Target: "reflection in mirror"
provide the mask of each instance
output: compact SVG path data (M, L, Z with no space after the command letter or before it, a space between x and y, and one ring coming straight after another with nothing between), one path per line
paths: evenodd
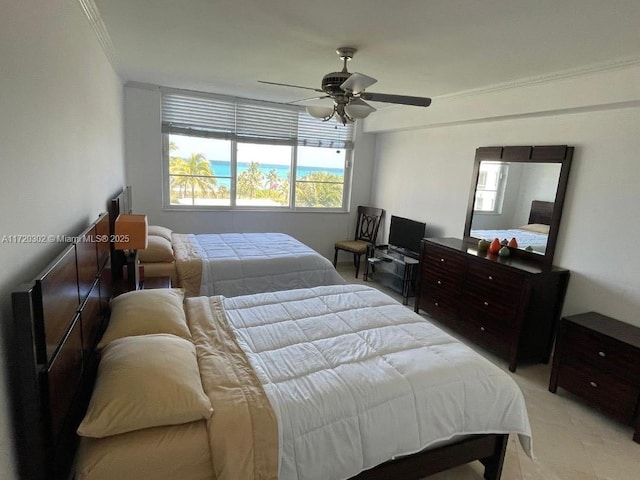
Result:
M538 254L545 255L550 225L560 176L561 164L536 162L524 163L489 161L481 161L478 174L470 236L491 241L495 238L510 240L514 237L519 248Z
M544 146L494 146L477 148L464 230L464 239L477 243L481 239L492 240L496 238L508 241L515 237L518 248L510 247L509 254L528 260L539 265L552 266L574 147L563 145L549 145Z

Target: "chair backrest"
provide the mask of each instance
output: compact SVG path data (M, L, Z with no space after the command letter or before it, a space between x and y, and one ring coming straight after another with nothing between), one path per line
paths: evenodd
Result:
M368 242L375 244L379 228L384 211L384 209L364 206L358 206L358 216L356 228L355 239Z

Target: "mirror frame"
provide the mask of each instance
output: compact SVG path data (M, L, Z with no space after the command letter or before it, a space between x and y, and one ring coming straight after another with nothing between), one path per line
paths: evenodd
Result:
M468 241L481 240L470 235L474 209L476 191L481 161L498 161L514 163L560 163L561 167L550 225L545 254L541 255L521 249L510 249L513 256L524 257L542 265L551 266L555 250L571 164L574 148L564 145L552 145L548 146L510 146L480 147L476 149L475 159L464 233L464 239Z

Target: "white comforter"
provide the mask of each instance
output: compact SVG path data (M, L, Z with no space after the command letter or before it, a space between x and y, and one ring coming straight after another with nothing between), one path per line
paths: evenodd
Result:
M458 435L484 433L518 433L524 448L529 452L531 432L523 396L510 376L423 318L376 290L360 285L329 286L224 299L226 313L238 339L263 385L278 419L280 450L280 480L347 478L396 456L415 452Z
M344 280L337 272L330 261L309 247L288 235L280 233L231 233L227 234L202 234L192 236L199 247L199 252L203 261L200 295L223 295L227 297L257 293L338 284L344 284Z

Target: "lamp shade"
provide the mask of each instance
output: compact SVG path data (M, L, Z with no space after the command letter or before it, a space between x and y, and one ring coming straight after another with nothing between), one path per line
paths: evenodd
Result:
M331 115L334 109L333 107L315 106L306 106L306 110L309 115L313 117L322 119L326 118Z
M372 112L376 111L376 109L370 105L359 98L352 100L349 104L345 106L345 111L351 118L356 119L360 119L365 118Z
M120 214L115 221L115 250L130 250L147 249L147 244L148 225L146 215L130 214Z

